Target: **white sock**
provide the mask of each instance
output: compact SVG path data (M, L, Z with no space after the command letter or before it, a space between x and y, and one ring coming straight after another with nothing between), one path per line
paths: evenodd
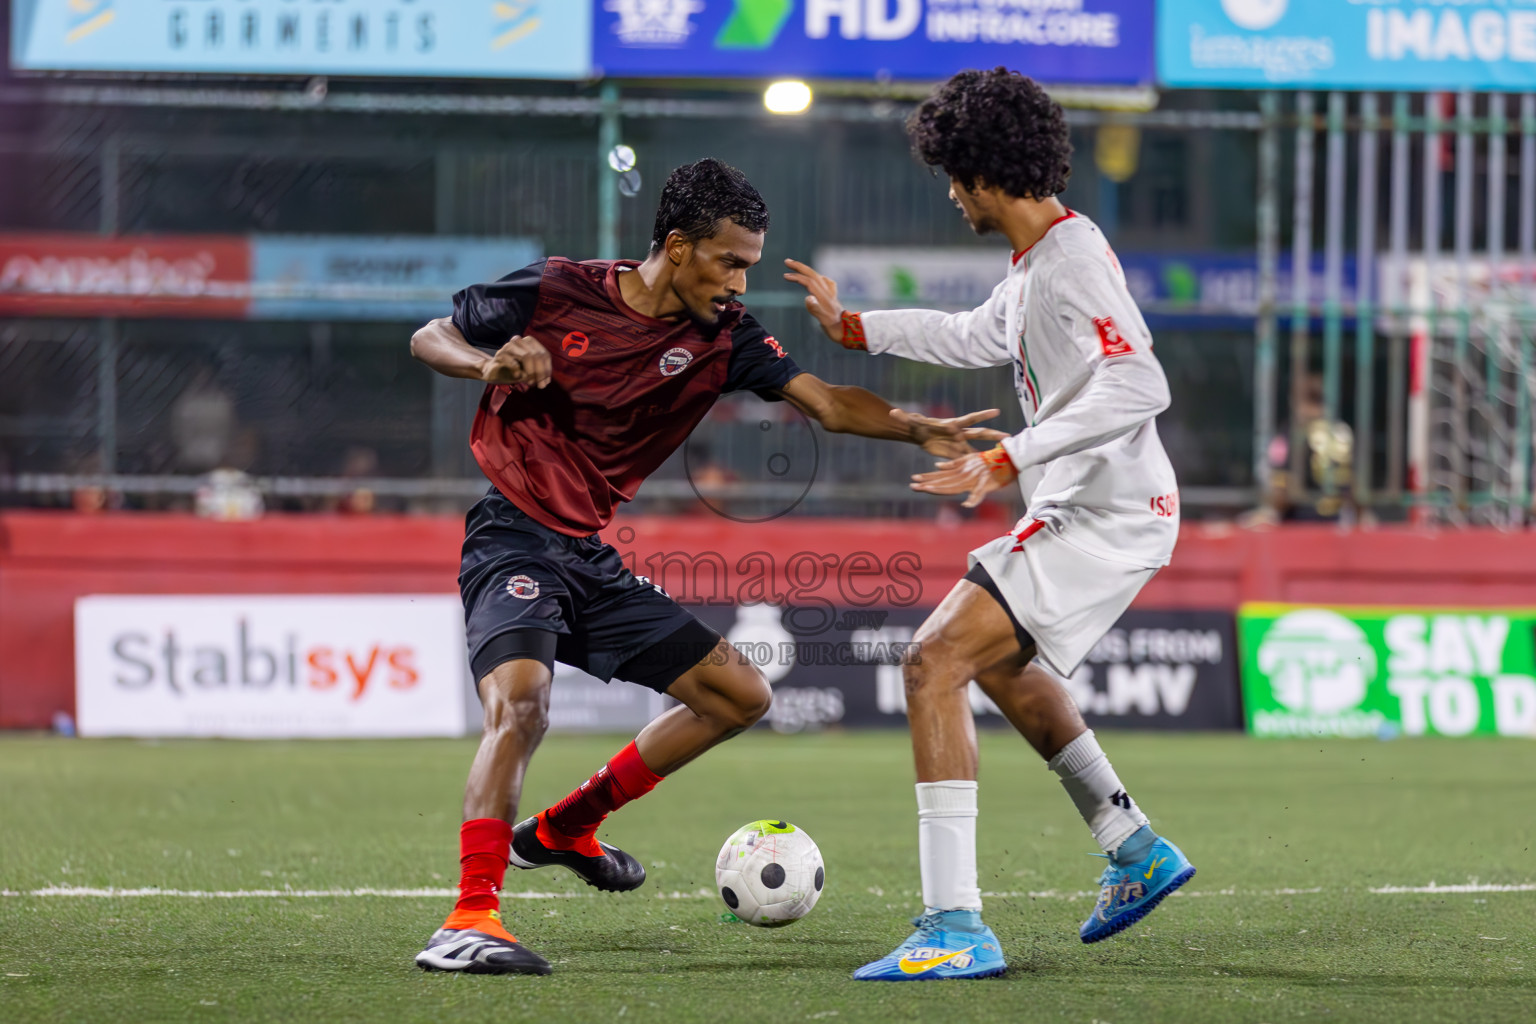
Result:
M1059 775L1065 789L1105 853L1113 854L1128 837L1148 823L1148 819L1130 798L1098 743L1092 730L1088 730L1069 743L1048 763L1048 767Z
M981 910L975 848L975 830L977 814L977 782L965 779L916 784L919 821L919 844L923 899L927 910Z

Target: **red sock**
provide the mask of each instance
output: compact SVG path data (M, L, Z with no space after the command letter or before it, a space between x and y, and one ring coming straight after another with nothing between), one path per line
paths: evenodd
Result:
M502 885L507 868L512 834L511 826L503 820L491 818L467 820L461 825L461 869L460 894L454 911L486 912L499 910L498 892Z
M595 832L606 815L651 791L661 780L644 762L632 741L594 775L552 808L539 814L538 838L548 848L573 850L588 856L602 856L602 851L595 838Z

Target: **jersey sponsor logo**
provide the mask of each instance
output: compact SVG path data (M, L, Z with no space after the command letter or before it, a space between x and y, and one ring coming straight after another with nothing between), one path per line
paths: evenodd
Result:
M518 599L531 600L537 598L540 593L540 584L528 575L519 574L509 577L506 585L506 589L509 595Z
M1150 499L1149 504L1150 510L1160 517L1172 517L1178 514L1179 508L1179 493L1175 491L1167 494L1156 496Z
M562 339L561 346L563 354L572 358L577 358L585 354L590 344L588 336L578 331L572 331Z
M773 350L776 358L783 359L786 354L780 343L773 336L765 336L762 342Z
M1100 338L1102 351L1105 358L1111 358L1131 354L1135 351L1129 341L1124 338L1112 317L1093 318Z
M659 371L664 376L672 376L679 373L690 364L693 358L693 353L684 347L675 347L666 351L659 360Z

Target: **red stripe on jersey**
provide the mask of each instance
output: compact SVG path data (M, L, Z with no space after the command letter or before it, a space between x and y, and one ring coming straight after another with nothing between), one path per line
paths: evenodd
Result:
M1051 222L1038 240L1023 250L1012 254L1012 261L1015 265L1049 233L1051 229L1062 222L1077 217L1076 213L1068 208L1064 215Z

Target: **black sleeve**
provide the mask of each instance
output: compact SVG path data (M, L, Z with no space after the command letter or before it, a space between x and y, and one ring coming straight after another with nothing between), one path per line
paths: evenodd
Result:
M540 260L491 283L473 285L460 291L453 296L452 322L468 342L478 348L492 352L498 351L512 337L525 331L532 319L538 300L538 289L548 260Z
M778 342L750 315L744 315L732 331L732 347L726 380L723 389L724 393L751 390L764 400L783 401L780 391L794 377L803 372L785 352Z

